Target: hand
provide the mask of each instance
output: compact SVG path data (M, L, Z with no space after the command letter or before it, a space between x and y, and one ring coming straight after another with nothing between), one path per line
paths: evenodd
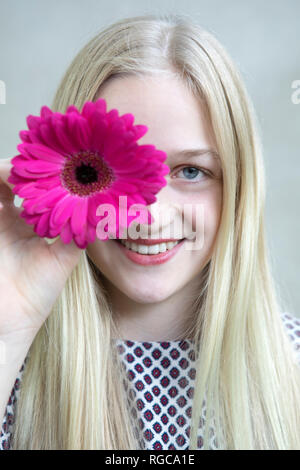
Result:
M7 182L12 164L10 159L0 159L0 336L13 335L18 332L22 331L30 333L38 331L50 313L55 302L62 290L69 276L79 260L81 251L73 241L69 244L64 244L59 237L54 243L50 244L44 239L39 237L33 230L33 225L28 225L19 215L23 208L14 206L15 195L12 191L13 185Z

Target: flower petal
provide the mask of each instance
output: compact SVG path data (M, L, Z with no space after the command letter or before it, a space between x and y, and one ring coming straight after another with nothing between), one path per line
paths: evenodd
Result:
M86 238L88 243L93 243L95 240L96 236L96 232L95 227L90 224L87 224L86 234Z
M21 130L19 133L19 136L23 142L26 142L31 143L32 141L30 136L30 132L25 130Z
M27 171L27 170L20 167L14 167L14 174L19 176L23 178L32 179L30 180L41 178L46 178L57 174L57 170L55 169L51 171L45 172L43 171L39 173L35 172L36 173L30 172Z
M48 238L54 238L60 235L60 228L56 226L54 227L49 227Z
M128 196L128 207L129 209L129 205L138 203L146 205L146 201L145 197L138 193L135 193Z
M90 198L89 205L88 217L88 221L91 225L96 226L99 220L98 216L96 216L96 213L98 205L97 200L94 198Z
M55 187L60 186L61 186L61 182L59 177L50 177L43 179L39 179L35 181L35 184L36 188L46 189L49 190Z
M49 163L51 162L35 159L31 159L33 160L28 160L26 163L26 169L28 173L33 173L33 174L37 173L39 174L41 173L54 174L58 173L61 169L61 166L54 163Z
M120 179L116 182L115 182L113 186L109 189L110 193L117 194L123 194L123 193L127 194L133 193L137 191L137 185L135 184L133 184L124 179Z
M132 127L135 134L135 140L137 140L139 139L147 133L148 129L148 127L144 125L136 125Z
M60 234L62 241L66 244L70 243L71 242L73 238L73 234L71 229L70 220L67 220L65 224L62 228Z
M32 115L28 115L26 119L27 125L30 130L35 128L39 126L41 122L41 118L39 117L34 116Z
M27 164L30 159L25 157L21 154L22 155L18 155L12 158L11 162L15 167L15 165L22 168L26 168L27 166Z
M64 150L64 153L69 154L75 153L79 151L79 150L76 143L70 138L65 120L61 121L56 120L52 120L52 125L57 138L61 145ZM71 112L70 115L72 114Z
M90 142L91 136L91 132L88 123L85 118L81 117L81 116L71 112L68 116L68 124L69 134L71 134L75 141L77 145L76 146L80 149L88 149Z
M47 106L43 106L41 109L41 110L40 114L43 119L45 119L53 114L52 110L48 107Z
M118 208L117 199L113 197L107 192L104 193L99 195L93 198L90 198L89 205L90 203L88 214L88 220L91 225L96 226L98 223L105 215L101 216L97 214L98 207L102 204L109 204L112 206L112 210L118 211Z
M49 123L42 123L39 128L38 130L41 138L42 139L42 143L49 147L61 155L65 154L70 152L64 147L62 145L58 138L51 122L47 122ZM36 133L36 131L32 131L32 133Z
M105 155L105 158L110 166L113 167L120 168L125 167L127 163L137 160L135 156L134 151L130 151L130 152L126 150L125 145L123 148L119 148L118 150L107 155Z
M80 114L77 108L73 105L69 105L66 111L67 113L74 112L79 115Z
M27 212L32 215L38 213L42 213L53 207L57 202L60 199L66 194L66 191L58 187L55 187L40 197L23 201L23 205Z
M51 213L51 211L46 211L48 212L43 213L39 219L34 229L34 230L40 237L44 237L48 235L49 231L49 220Z
M78 198L77 202L74 206L72 215L71 220L71 226L72 230L75 235L79 235L82 232L84 224L86 224L87 220L88 206L88 199L89 198L86 197L82 198Z
M95 108L95 103L88 101L84 104L84 105L82 109L82 114L85 118L89 120L89 119L95 111L96 107Z
M117 109L111 109L106 115L106 119L109 125L110 125L116 120L119 118L119 113Z
M103 98L99 98L99 99L95 101L95 106L97 110L98 111L102 114L105 115L107 110L106 103L106 102Z
M103 143L103 153L108 156L106 158L110 159L112 154L116 152L121 152L125 145L124 133L121 131L116 131L114 132L110 132L106 137Z
M25 184L21 183L14 186L14 194L17 194L19 197L24 198L39 197L47 192L45 189L37 189L36 185L36 181Z
M124 122L127 129L130 129L132 126L135 118L133 114L129 113L128 113L121 116L120 117Z
M50 222L50 225L53 226L55 225L62 226L66 220L68 220L72 215L72 214L74 207L77 203L77 198L74 197L69 194L66 195L66 196L59 200L52 211Z
M79 151L83 148L82 147L80 140L79 138L78 140L78 134L76 126L77 116L75 113L69 113L64 116L64 122L66 129L67 136L72 140L73 146L75 146L78 152Z
M118 161L117 163L113 161L113 160L109 162L112 167L118 175L119 174L123 176L127 175L134 174L141 172L141 177L147 170L147 161L143 159L132 159L128 164L125 158L122 162Z
M40 144L36 144L25 143L17 145L17 147L21 154L39 159L55 164L59 165L58 168L64 163L64 159L62 155L56 152L47 146Z
M22 184L20 183L26 184L28 183L28 179L22 177L17 174L14 170L15 170L13 166L11 169L11 171L7 181L12 184ZM12 188L12 191L14 191L14 188Z
M40 217L40 215L29 215L25 209L20 213L20 217L24 219L25 220L27 224L33 224L37 223Z
M94 150L98 150L101 154L103 151L103 147L107 134L108 125L105 119L101 113L97 111L93 111L95 112L90 116L91 134L91 149Z
M86 226L84 226L83 228L82 226L80 233L76 234L75 233L74 240L75 242L79 248L84 249L87 247L88 243L86 236Z

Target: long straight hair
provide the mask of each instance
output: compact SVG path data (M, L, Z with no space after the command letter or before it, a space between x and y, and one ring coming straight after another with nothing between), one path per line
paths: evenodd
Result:
M284 309L274 281L266 240L264 215L265 199L265 179L260 134L254 109L239 73L225 49L213 35L185 15L147 15L122 19L100 31L78 54L68 68L56 92L52 109L64 112L70 103L81 109L85 101L96 100L101 85L111 78L129 75L144 76L174 73L183 80L205 108L213 130L223 169L223 203L221 220L211 259L203 270L199 290L195 296L192 320L186 333L196 345L196 371L190 433L190 449L198 449L198 425L202 411L206 405L202 449L211 449L211 427L215 432L215 444L218 449L243 450L300 450L300 372L296 354L284 327L281 316ZM49 317L41 328L30 348L17 405L12 445L13 449L143 449L142 431L136 408L129 411L126 376L112 339L116 329L108 295L103 286L101 274L83 250L79 262L69 278Z

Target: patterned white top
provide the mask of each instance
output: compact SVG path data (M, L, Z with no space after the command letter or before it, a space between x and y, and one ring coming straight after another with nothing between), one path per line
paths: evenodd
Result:
M146 342L123 340L115 340L129 379L126 386L130 385L128 396L135 401L139 413L138 422L141 427L144 441L143 445L145 449L154 450L188 450L190 432L191 402L194 390L193 383L195 376L195 355L192 342L188 340L157 342ZM19 395L22 376L26 362L26 358L17 377L7 405L0 435L0 450L7 450L12 449L10 443L14 420L14 407ZM300 319L285 312L281 316L289 336L295 349L299 355L299 367L300 365ZM206 410L205 401L199 425L198 442L198 448L201 449L203 444L203 435L202 430L204 423ZM210 447L213 451L218 448L213 428L210 428Z

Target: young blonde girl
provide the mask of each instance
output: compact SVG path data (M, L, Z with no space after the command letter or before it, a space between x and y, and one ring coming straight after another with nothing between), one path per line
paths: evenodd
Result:
M192 301L196 311L186 333L197 346L196 376L192 409L189 449L197 449L198 425L204 399L206 407L202 449L210 449L211 428L215 429L216 449L300 450L300 411L298 406L300 387L299 359L282 322L284 307L280 302L271 273L266 242L264 215L265 201L265 185L262 151L253 107L237 70L224 48L215 37L186 17L173 15L160 16L148 15L120 20L104 29L81 50L69 67L56 93L52 108L63 113L71 103L80 109L86 100L93 101L98 97L100 87L111 77L159 77L175 70L180 78L205 107L213 132L222 167L223 183L222 217L213 251L202 272L202 282ZM3 206L0 212L0 321L0 339L6 346L6 363L1 365L0 408L3 416L12 386L25 358L27 358L14 411L15 417L11 438L11 449L140 449L144 446L142 433L128 406L128 398L125 392L126 375L117 355L113 340L118 333L109 296L105 288L103 275L85 251L80 251L72 244L64 245L58 240L40 240L19 217L7 179L10 167L9 161L2 161L0 167L1 185L0 200Z

